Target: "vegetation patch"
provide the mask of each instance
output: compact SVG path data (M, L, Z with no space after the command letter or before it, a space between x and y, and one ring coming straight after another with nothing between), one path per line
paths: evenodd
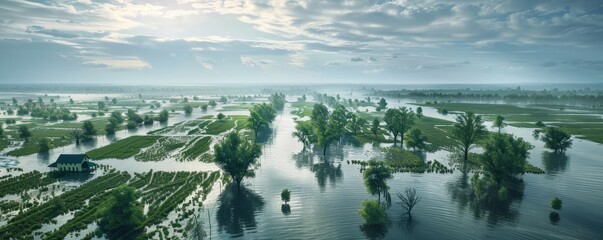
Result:
M205 133L207 134L214 135L218 135L227 131L235 127L235 121L233 120L217 120L207 125Z
M128 158L133 156L139 153L142 149L150 146L162 137L160 136L133 136L117 141L109 145L96 149L87 152L87 154L90 158L95 160L111 158L122 159Z
M184 148L181 152L179 159L179 160L184 161L190 161L198 159L208 151L209 151L209 147L211 143L211 137L197 137L187 143Z
M173 151L184 146L185 144L185 140L179 138L173 137L163 137L152 145L138 154L134 156L135 160L140 161L161 161L168 158Z

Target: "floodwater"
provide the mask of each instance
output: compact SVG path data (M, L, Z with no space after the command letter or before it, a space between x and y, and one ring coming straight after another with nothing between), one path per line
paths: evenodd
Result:
M358 213L362 200L375 198L366 192L358 165L350 165L347 161L368 159L376 154L370 144L360 147L348 145L331 147L326 160L312 154L302 152L302 145L291 136L295 124L287 108L276 119L273 132L265 142L261 165L256 177L245 181L241 191L237 192L235 188L225 188L214 204L206 205L214 215L211 220L211 238L220 239L236 237L248 239L271 239L276 238L299 239L408 239L600 239L603 235L603 189L603 178L600 174L603 170L603 149L600 144L576 139L573 147L565 156L553 154L543 148L543 143L531 137L532 129L508 127L504 130L530 141L535 147L531 152L529 162L546 170L546 174L525 174L523 188L506 209L490 209L478 206L469 199L470 184L467 177L457 171L452 174L427 174L398 173L388 182L394 203L387 211L390 222L386 227L379 229L363 227L363 220ZM411 219L403 215L396 192L402 191L407 187L415 187L422 200L413 210ZM553 224L549 218L550 200L558 196L564 202L559 221ZM283 209L280 193L285 187L291 191L290 210ZM427 116L452 119L454 115L442 116L432 109L424 109ZM427 160L436 159L445 163L446 153L427 154Z
M599 144L575 139L573 147L564 155L553 154L543 148L543 143L532 137L532 129L508 127L503 130L530 141L535 147L531 152L529 162L545 170L546 174L526 174L523 178L523 187L507 208L497 209L477 206L469 197L470 185L467 177L457 171L452 174L427 174L397 173L388 183L391 189L393 204L387 211L390 221L385 227L376 229L363 227L363 219L357 214L362 200L375 198L366 192L358 165L348 164L352 160L366 160L376 155L376 148L370 144L362 146L342 145L330 147L326 158L302 150L302 145L290 135L296 126L288 106L274 121L272 131L261 136L258 141L264 143L261 165L254 178L246 179L240 190L227 186L216 187L206 201L205 207L210 211L211 219L204 222L211 239L241 238L250 239L273 239L277 238L296 239L402 239L406 238L431 239L601 239L603 235L603 176L603 147ZM33 155L17 158L1 157L0 167L21 167L27 171L36 170L47 171L47 165L63 152L82 152L111 143L116 139L103 136L92 142L68 146L53 150L47 155ZM197 162L177 162L170 160L159 162L137 162L132 159L120 160L104 160L99 163L111 165L119 170L134 172L153 170L216 170L215 165ZM404 216L395 193L407 187L414 187L423 200L413 209L412 218ZM560 197L564 203L559 222L551 222L549 202L554 197ZM120 139L160 128L159 123L147 128L142 128L133 132L125 130L117 133L115 138ZM196 109L191 116L177 115L169 120L169 125L215 112L202 113ZM285 187L291 191L290 208L283 208L280 193ZM446 163L446 152L427 153L427 160L436 160ZM434 109L424 108L424 115L452 120L455 115L441 116ZM390 99L390 107L403 106L414 107L406 102ZM225 114L238 114L238 112L225 112Z

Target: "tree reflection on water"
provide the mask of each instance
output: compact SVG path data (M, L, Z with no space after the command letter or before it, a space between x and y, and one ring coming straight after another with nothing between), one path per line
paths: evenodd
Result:
M457 180L447 183L448 192L451 194L451 199L458 203L459 210L466 210L468 207L472 212L476 219L486 218L487 222L492 225L495 225L502 221L515 222L518 218L519 212L510 205L521 202L523 196L524 184L522 180L517 180L508 184L508 197L505 201L497 200L496 201L494 196L487 196L486 199L478 200L474 194L467 174L461 174ZM496 193L490 193L491 195Z
M292 158L296 160L296 166L299 168L304 167L308 167L310 171L314 173L317 180L318 185L322 191L326 187L327 182L333 185L342 180L343 174L341 162L335 163L327 158L321 156L317 156L310 152L302 151L296 154L293 154Z
M569 159L567 155L563 153L557 153L545 151L542 154L542 161L544 169L547 174L553 174L565 171L567 166L568 160Z
M245 231L248 230L255 229L257 224L255 218L257 212L261 211L265 203L261 196L260 196L248 189L243 185L237 188L236 184L229 184L218 198L219 204L216 216L218 225L218 229L220 232L225 231L229 234L243 236Z

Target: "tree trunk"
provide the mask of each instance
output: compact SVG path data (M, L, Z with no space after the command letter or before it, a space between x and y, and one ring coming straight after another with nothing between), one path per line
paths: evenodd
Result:
M468 152L468 148L465 148L464 151L464 156L463 169L463 173L466 173L467 172L467 168Z
M323 156L326 156L326 152L328 144L327 146L326 144L323 148Z
M394 146L398 145L396 144L397 142L397 135L399 134L394 134Z

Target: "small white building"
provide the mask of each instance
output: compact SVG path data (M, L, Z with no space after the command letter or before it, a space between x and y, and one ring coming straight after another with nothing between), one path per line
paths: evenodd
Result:
M88 172L93 171L97 168L97 164L93 162L89 161L89 159L86 154L61 154L55 162L49 165L49 167L54 168L59 171L68 172Z

